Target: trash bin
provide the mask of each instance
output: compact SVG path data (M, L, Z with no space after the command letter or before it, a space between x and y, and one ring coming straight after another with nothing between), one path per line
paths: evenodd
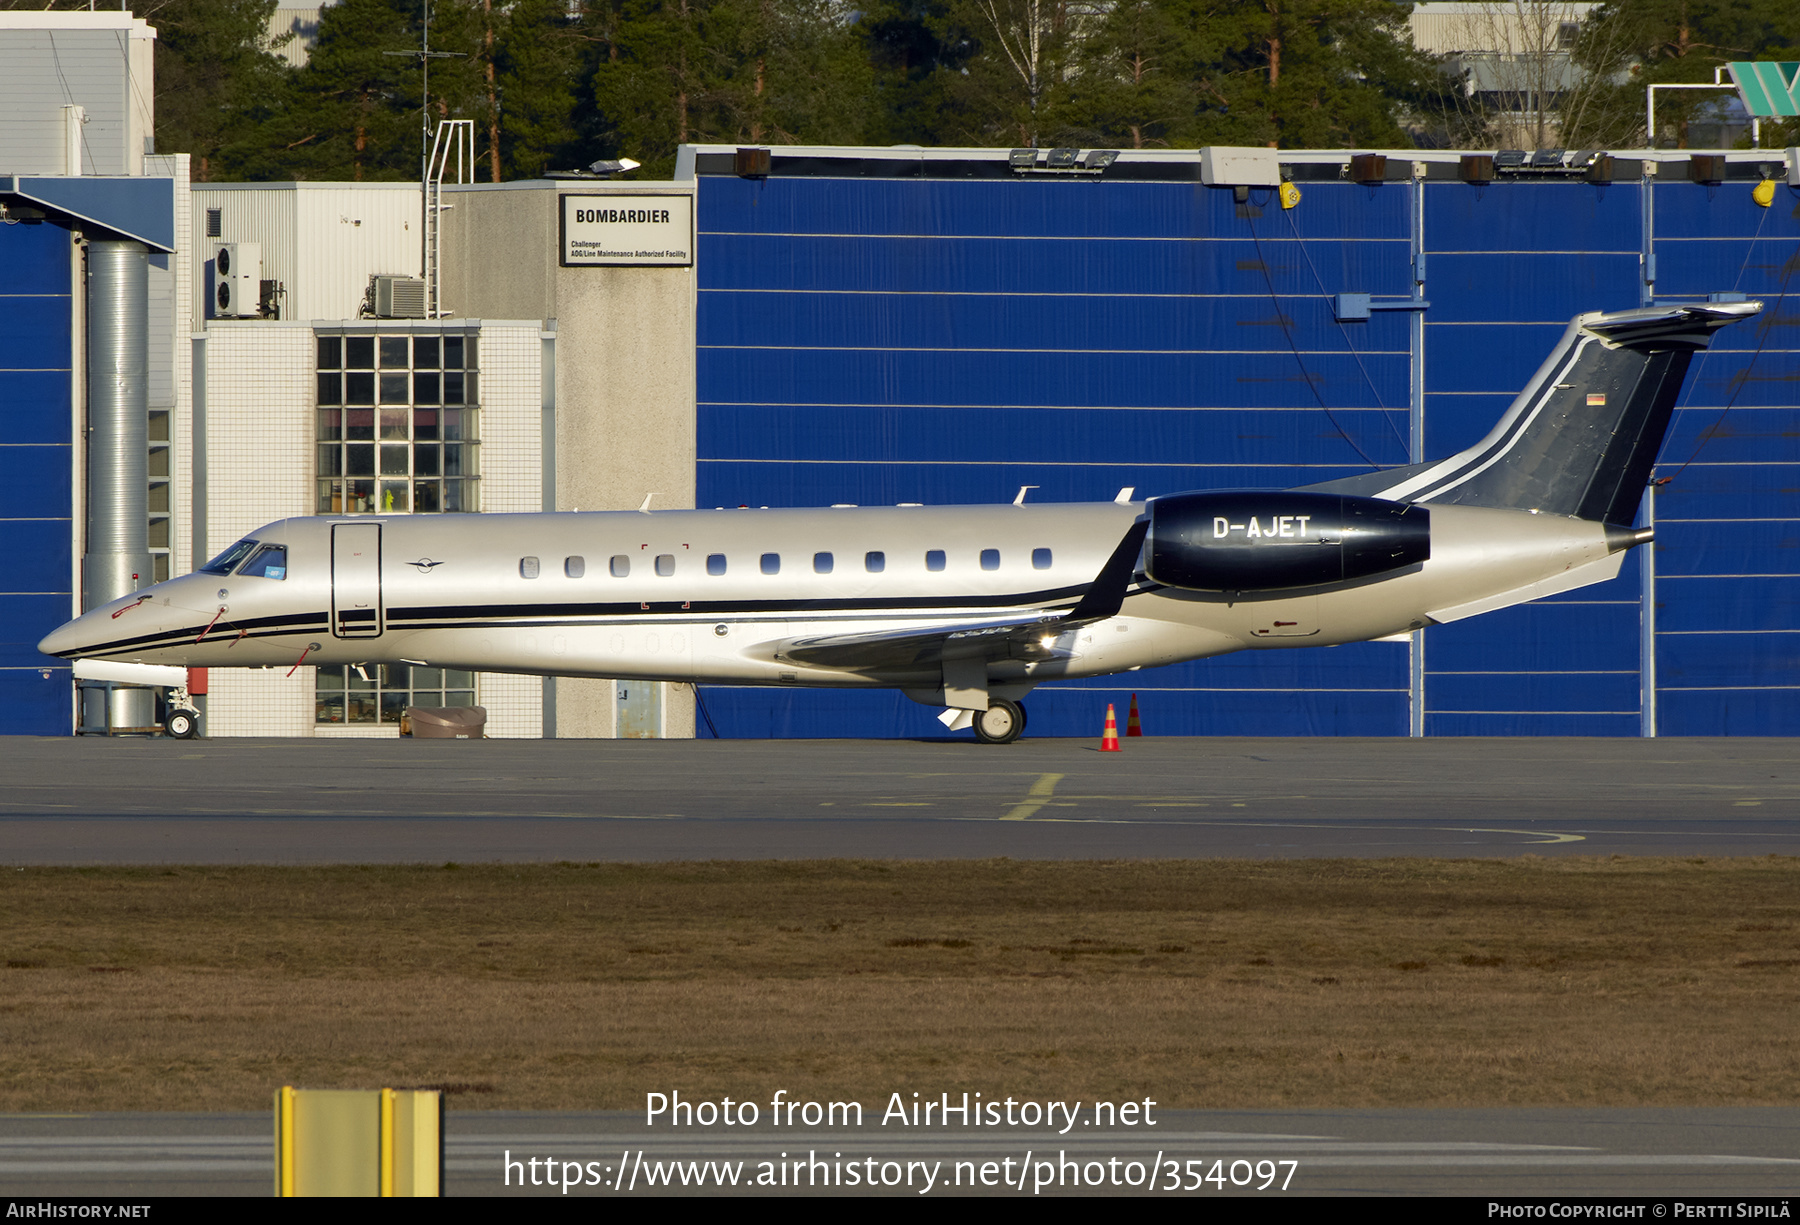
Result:
M419 738L451 738L474 739L485 738L486 709L480 706L431 708L414 706L405 708L401 734Z

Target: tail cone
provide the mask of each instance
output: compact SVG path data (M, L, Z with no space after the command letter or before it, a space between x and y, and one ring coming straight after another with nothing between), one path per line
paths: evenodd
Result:
M1105 752L1117 752L1121 751L1114 706L1109 703L1107 711L1105 726L1100 751Z
M1131 695L1128 713L1127 728L1125 735L1129 737L1139 737L1143 736L1140 720L1136 693Z

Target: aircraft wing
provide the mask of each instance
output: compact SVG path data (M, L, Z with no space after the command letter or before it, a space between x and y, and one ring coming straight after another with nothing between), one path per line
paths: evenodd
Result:
M859 634L837 634L792 639L777 645L775 659L816 666L851 669L905 669L962 659L991 661L1010 658L1036 660L1070 657L1073 652L1062 638L1078 627L1061 614L1034 612L1016 618L944 623Z
M816 666L852 669L904 669L951 660L1042 660L1072 657L1072 631L1118 614L1135 572L1149 522L1142 518L1129 529L1097 577L1073 608L1063 611L1036 609L1005 617L961 620L864 633L823 635L788 640L776 645L776 659Z

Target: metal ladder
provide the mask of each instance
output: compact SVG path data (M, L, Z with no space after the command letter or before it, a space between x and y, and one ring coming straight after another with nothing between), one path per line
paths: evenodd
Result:
M442 213L452 206L442 203L443 183L454 159L454 183L469 184L473 167L474 123L469 119L441 120L435 133L423 188L423 261L425 288L425 317L431 319L444 318L448 313L441 303L441 233Z

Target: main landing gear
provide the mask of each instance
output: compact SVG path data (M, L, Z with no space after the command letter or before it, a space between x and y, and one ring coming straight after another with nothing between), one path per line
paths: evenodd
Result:
M990 698L988 710L974 713L972 727L978 739L983 742L994 744L1007 744L1017 739L1025 729L1026 717L1024 709L1019 703L1006 699Z

